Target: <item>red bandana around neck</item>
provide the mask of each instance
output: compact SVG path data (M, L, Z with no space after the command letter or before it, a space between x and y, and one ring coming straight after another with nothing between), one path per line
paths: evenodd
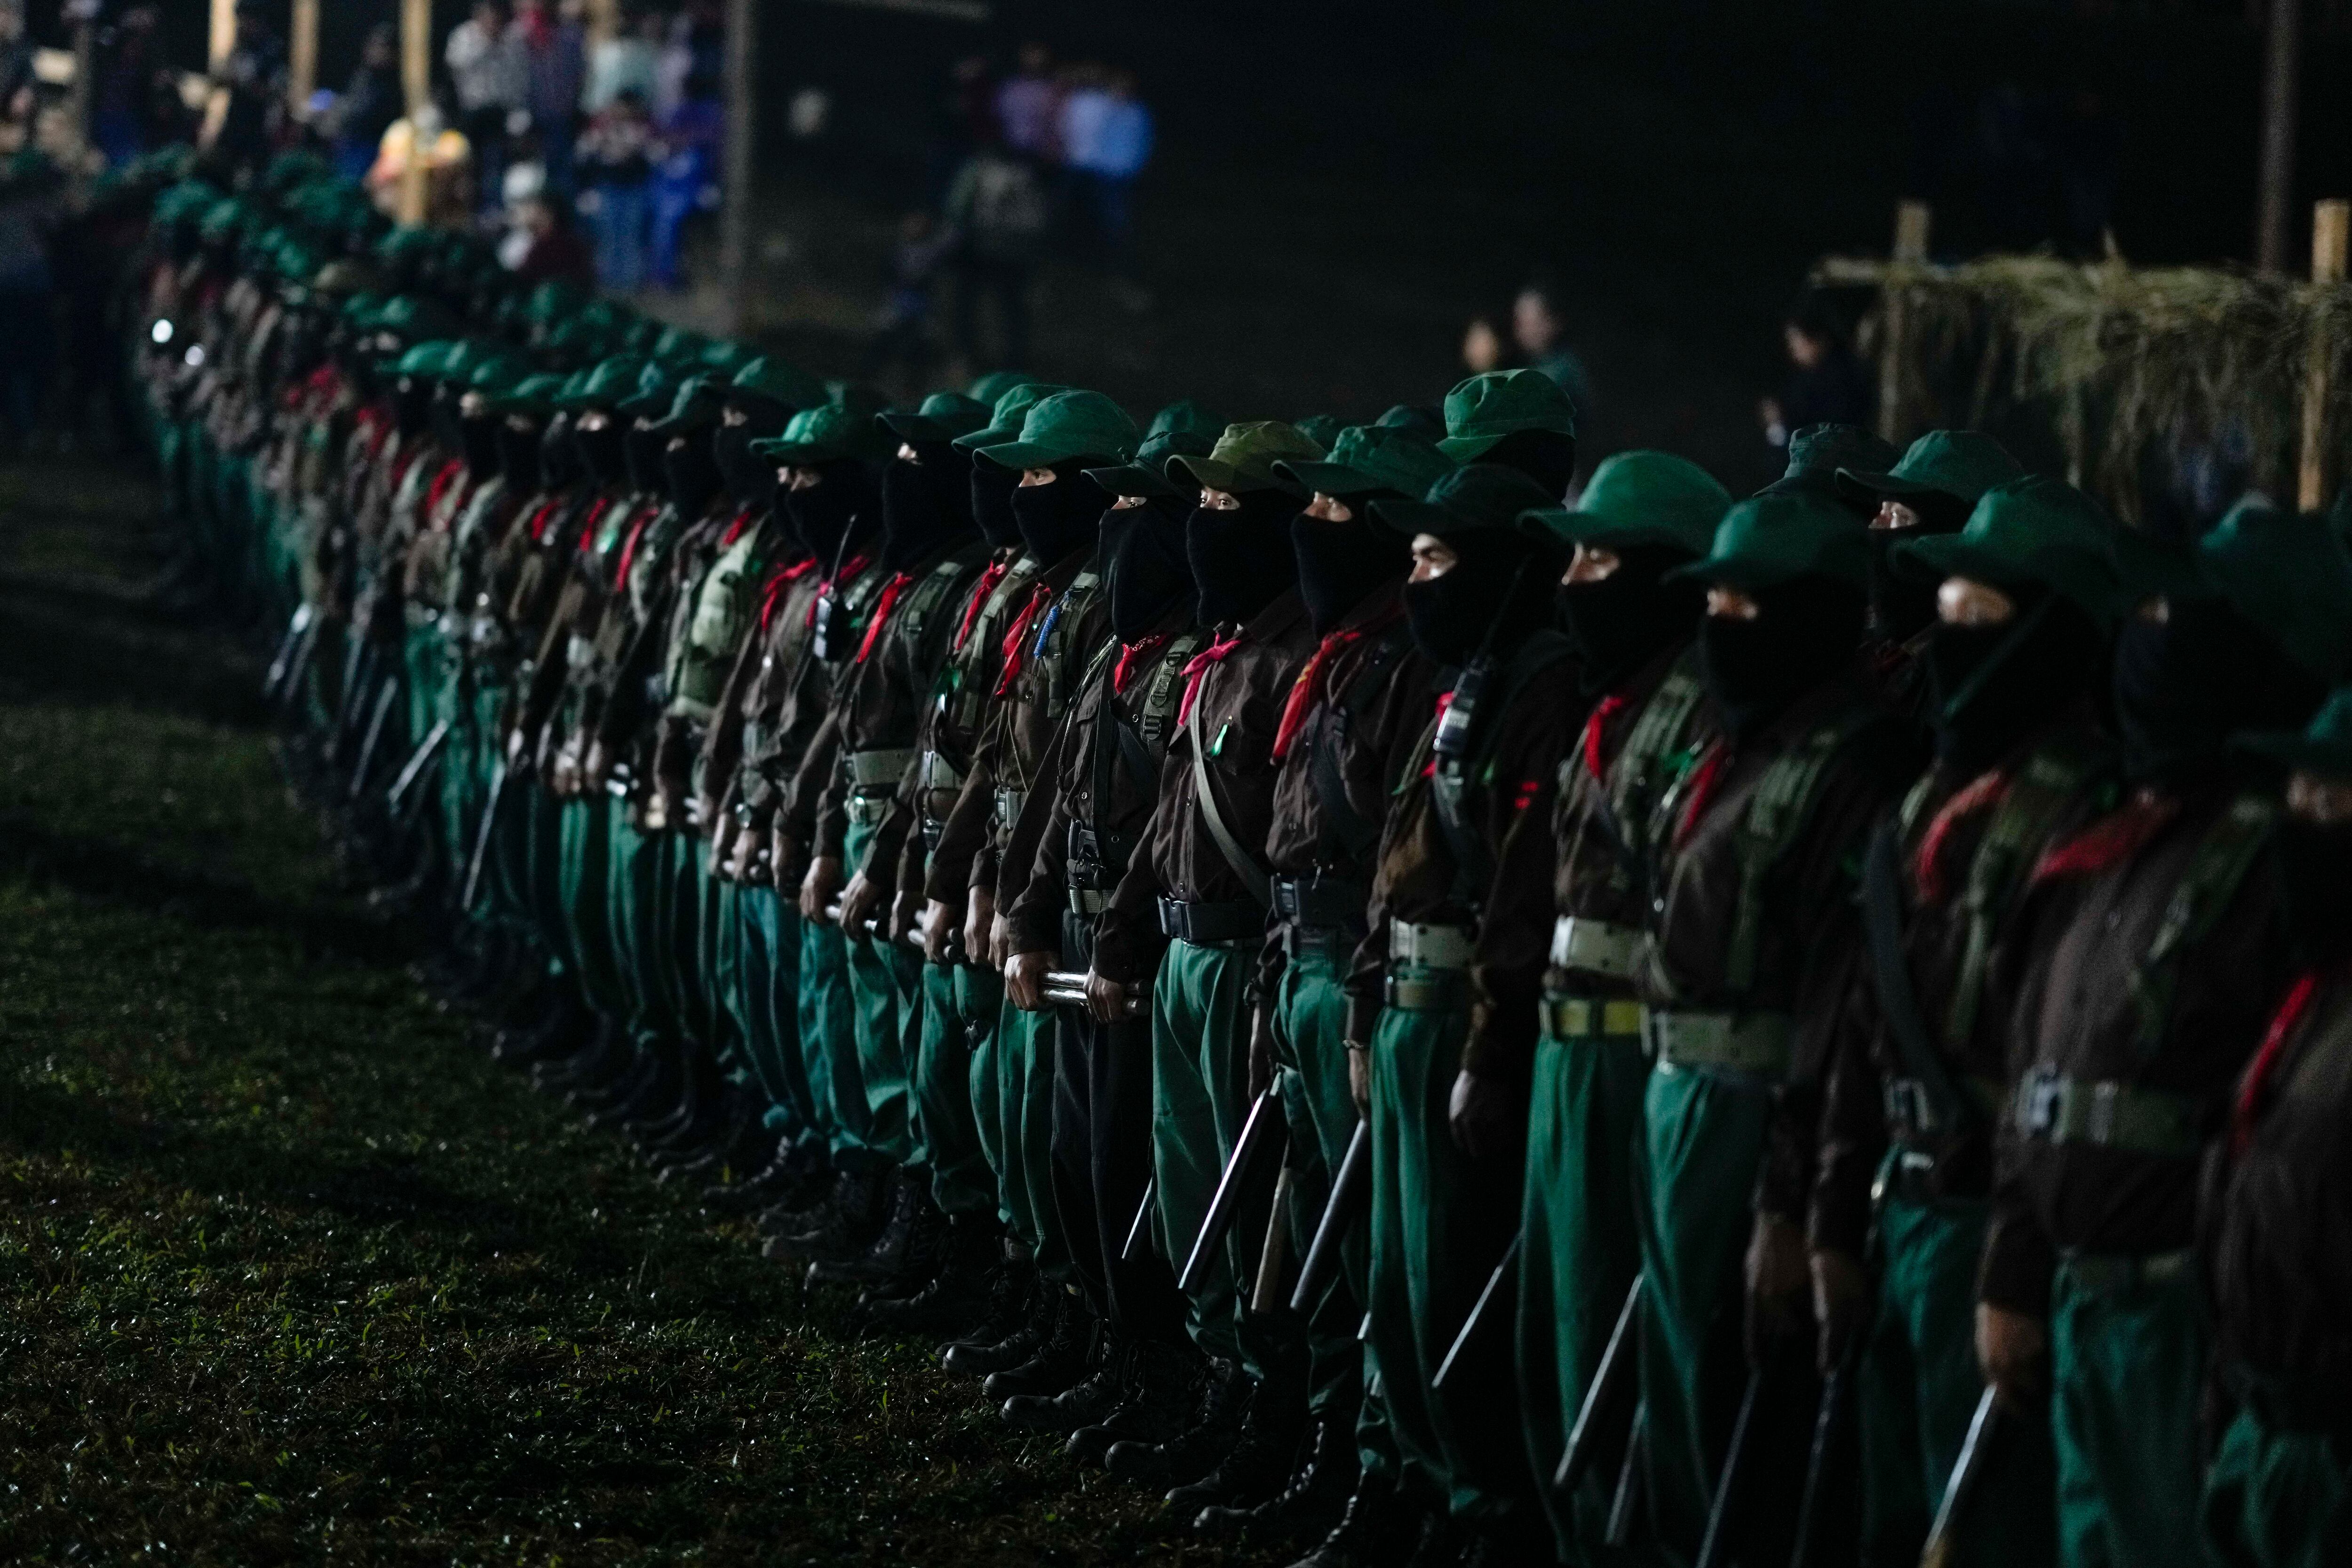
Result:
M2315 1000L2320 980L2317 971L2307 971L2295 979L2271 1020L2261 1043L2243 1075L2231 1116L2229 1152L2232 1162L2242 1157L2251 1143L2256 1123L2267 1108L2275 1086L2273 1081L2284 1058L2286 1045Z
M1124 695L1131 679L1171 640L1167 634L1151 634L1132 642L1124 642L1112 671L1112 692L1115 697Z
M1949 892L1940 859L1952 832L1968 817L1995 805L2006 794L2011 779L2006 770L1994 770L1980 775L1953 795L1933 816L1914 858L1914 877L1923 905L1941 905Z
M1331 666L1347 648L1393 624L1403 613L1401 605L1356 627L1336 630L1323 637L1296 678L1285 700L1271 753L1273 761L1278 764L1286 759L1297 736L1325 692Z
M1604 731L1607 726L1627 705L1627 700L1621 695L1612 694L1601 698L1587 719L1581 741L1581 749L1584 766L1595 783L1605 783L1606 760L1602 753Z
M1187 663L1182 673L1186 685L1179 712L1179 723L1188 723L1202 683L1211 669L1238 649L1244 644L1244 634L1238 632L1224 641L1214 641Z
M1041 582L1034 586L1013 623L1000 647L1001 671L992 691L993 697L1002 698L1009 693L1024 663L1024 648L1029 631L1054 595L1054 589Z
M907 573L897 573L885 583L880 592L853 663L861 665L866 662L905 590L914 580Z
M951 651L961 653L971 636L982 611L1010 568L1011 561L998 561L987 564L967 604Z

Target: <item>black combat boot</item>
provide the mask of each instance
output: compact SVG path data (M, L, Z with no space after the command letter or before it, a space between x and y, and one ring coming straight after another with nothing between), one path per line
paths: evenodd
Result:
M993 1215L955 1215L947 1221L941 1245L941 1263L922 1288L909 1295L876 1300L869 1310L877 1325L904 1332L935 1336L971 1333L988 1323L1001 1290L1011 1289L1014 1281L1004 1261Z
M884 1209L889 1198L886 1170L879 1166L844 1171L837 1178L833 1196L810 1227L795 1234L773 1234L761 1250L771 1259L851 1258L870 1246L884 1221Z
M1423 1515L1387 1479L1364 1474L1346 1505L1339 1522L1315 1549L1291 1564L1289 1568L1401 1568L1414 1553L1424 1534Z
M1096 1318L1082 1298L1066 1289L1053 1288L1056 1300L1056 1315L1051 1329L1027 1362L990 1374L983 1384L983 1397L1001 1404L1018 1394L1056 1394L1087 1376L1097 1328Z
M930 1198L927 1178L911 1183L915 1194L910 1227L898 1262L887 1274L875 1280L860 1296L859 1307L869 1313L883 1304L911 1299L924 1292L950 1263L950 1226L949 1218Z
M885 1194L887 1206L882 1225L866 1247L853 1256L818 1258L808 1268L809 1284L852 1283L881 1278L895 1270L904 1258L912 1233L917 1207L929 1200L902 1172L893 1172Z
M982 1377L1027 1361L1052 1326L1056 1308L1053 1292L1038 1279L1025 1252L1014 1257L1015 1244L1007 1242L1007 1259L994 1291L995 1304L987 1321L969 1336L943 1346L940 1357L945 1369L963 1375Z
M1007 1398L999 1414L1012 1426L1035 1431L1070 1433L1099 1423L1121 1404L1133 1365L1133 1352L1106 1328L1098 1336L1091 1371L1079 1381L1054 1394L1017 1394Z
M1307 1421L1308 1360L1304 1333L1285 1334L1272 1354L1251 1399L1247 1416L1233 1447L1205 1476L1172 1489L1166 1496L1180 1519L1195 1520L1203 1509L1220 1504L1250 1508L1271 1500L1285 1489L1297 1466Z
M1197 1479L1213 1470L1239 1441L1255 1389L1252 1379L1236 1363L1213 1359L1202 1383L1192 1421L1177 1436L1156 1444L1128 1440L1114 1444L1104 1456L1105 1468L1112 1474L1160 1493Z
M1074 1430L1064 1452L1084 1464L1100 1466L1111 1447L1124 1442L1151 1446L1168 1441L1190 1426L1197 1410L1202 1382L1209 1365L1188 1342L1145 1340L1131 1346L1131 1363L1122 1402L1097 1424Z
M1327 1413L1318 1415L1287 1485L1278 1495L1254 1507L1234 1500L1204 1507L1193 1523L1197 1531L1211 1538L1297 1543L1320 1539L1339 1524L1360 1477L1353 1411Z

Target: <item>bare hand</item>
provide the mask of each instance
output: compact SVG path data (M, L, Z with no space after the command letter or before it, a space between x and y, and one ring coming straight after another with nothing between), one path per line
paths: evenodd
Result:
M1810 1255L1814 1317L1819 1327L1818 1366L1823 1376L1844 1361L1855 1338L1863 1330L1870 1300L1870 1279L1860 1259L1842 1249L1813 1249Z
M795 862L799 852L798 845L789 833L781 827L772 829L769 847L770 865L767 879L782 890L788 876L788 868Z
M904 946L914 929L919 910L919 900L916 893L901 889L892 897L886 934L889 945L896 948Z
M1350 1094L1360 1118L1369 1119L1370 1096L1370 1050L1351 1041L1346 1047Z
M993 887L975 886L969 890L963 930L963 942L966 953L974 963L991 963L989 940L994 914Z
M1503 1085L1465 1069L1457 1074L1449 1100L1449 1124L1456 1145L1475 1161L1508 1154L1517 1139L1516 1097Z
M1045 975L1050 971L1053 955L1043 952L1028 952L1013 955L1004 969L1005 995L1016 1007L1025 1012L1041 1012L1045 1006L1043 989Z
M1978 1357L1987 1383L1994 1389L2000 1405L2011 1414L2030 1414L2045 1386L2048 1340L2046 1324L2039 1318L1987 1303L1978 1304L1975 1336Z
M611 767L611 760L602 741L598 740L590 743L583 767L583 787L591 794L604 789L609 777Z
M933 963L947 963L954 926L953 910L943 900L926 899L917 925L922 934L924 951L927 961Z
M1745 1264L1748 1302L1748 1344L1751 1359L1760 1363L1766 1349L1803 1327L1811 1287L1811 1268L1803 1234L1799 1226L1783 1216L1760 1214L1756 1216Z
M856 935L866 935L868 926L882 906L886 890L861 869L850 878L842 900L843 911L842 921L845 930Z
M991 921L988 951L992 966L1001 970L1013 955L1013 935L1008 917L1000 911L994 914Z
M843 867L839 857L821 856L813 859L803 880L798 900L800 912L803 920L821 925L830 923L828 910L842 881Z
M1126 985L1101 976L1090 968L1084 983L1089 1009L1095 1018L1101 1023L1113 1024L1128 1020Z
M1261 1002L1253 1010L1247 1060L1247 1087L1249 1099L1254 1102L1273 1084L1276 1065L1276 1050L1271 1009Z

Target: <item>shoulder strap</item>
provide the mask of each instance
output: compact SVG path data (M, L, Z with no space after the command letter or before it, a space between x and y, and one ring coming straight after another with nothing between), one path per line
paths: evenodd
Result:
M1201 704L1196 700L1184 723L1191 744L1193 777L1199 810L1221 854L1261 908L1271 903L1271 879L1268 872L1244 849L1227 826L1218 801L1201 731Z
M1359 861L1377 845L1381 825L1357 810L1349 795L1340 760L1358 705L1368 700L1388 676L1390 666L1410 640L1410 626L1401 622L1381 638L1347 689L1327 704L1325 714L1309 739L1309 779L1322 810L1326 852L1336 851Z
M1899 868L1903 848L1899 817L1884 818L1874 834L1865 863L1863 889L1864 924L1874 987L1883 1015L1908 1075L1922 1085L1932 1119L1939 1128L1956 1127L1973 1112L1973 1105L1955 1086L1944 1059L1928 1037L1904 947Z
M1572 650L1562 635L1546 630L1530 637L1515 654L1505 672L1500 692L1484 716L1472 712L1467 721L1471 732L1469 752L1456 757L1439 757L1432 781L1432 799L1436 819L1455 863L1451 899L1466 909L1477 909L1492 882L1495 870L1491 851L1469 815L1471 788L1491 788L1494 751L1498 731L1493 717L1507 711L1517 698L1546 670L1571 656Z
M1704 703L1705 688L1697 669L1695 649L1679 658L1636 718L1617 757L1612 762L1597 806L1624 861L1627 872L1636 882L1646 879L1653 813L1669 785L1688 771L1695 757L1690 732Z
M2162 1047L2177 991L2179 964L2185 954L2210 936L2269 841L2278 816L2277 805L2259 795L2242 795L2207 828L2133 976L2131 989L2140 1021L2138 1045L2144 1059Z
M1726 983L1734 993L1745 993L1755 980L1763 924L1766 884L1777 867L1803 835L1830 766L1848 741L1879 715L1865 706L1818 726L1800 742L1772 760L1756 788L1734 842L1740 879L1726 966Z

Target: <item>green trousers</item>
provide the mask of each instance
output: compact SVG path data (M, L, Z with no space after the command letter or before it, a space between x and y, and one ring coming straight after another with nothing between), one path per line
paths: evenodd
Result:
M961 979L967 965L954 963L919 964L919 1026L914 1085L919 1165L930 1171L932 1200L949 1215L993 1214L998 1205L996 1184L980 1140L971 1089L972 1068L971 1030L963 1007L971 993Z
M2061 1263L2053 1287L2051 1323L2052 1419L2056 1455L2060 1559L2070 1568L2206 1568L2214 1562L2199 1526L2203 1481L2198 1426L2207 1340L2193 1268L2181 1267L2166 1279L2118 1281L2091 1277L2089 1265L2069 1259Z
M845 935L836 924L800 921L797 1008L799 1051L820 1117L819 1127L836 1163L845 1167L869 1164L873 1159L868 1103L857 1052L855 1001L849 986L849 961Z
M1507 1335L1481 1337L1501 1352L1460 1366L1442 1391L1435 1377L1512 1240L1517 1219L1520 1171L1506 1155L1475 1162L1454 1141L1447 1112L1468 1025L1468 990L1458 974L1401 964L1394 973L1436 998L1429 1007L1383 1007L1370 1047L1370 1113L1373 1183L1367 1309L1386 1414L1407 1482L1461 1521L1486 1521L1534 1506L1517 1411L1520 1394L1508 1366Z
M1986 1205L1950 1203L1931 1206L1895 1198L1883 1205L1879 1219L1880 1273L1875 1317L1860 1366L1858 1398L1863 1467L1864 1562L1886 1568L1909 1568L1917 1563L1930 1525L1964 1442L1984 1384L1974 1346L1976 1279L1987 1224ZM2056 1560L2053 1458L2045 1424L2019 1422L2008 1426L1975 1493L1951 1563L2032 1568Z
M916 1053L919 1048L922 962L912 948L860 931L844 934L847 987L852 1003L854 1037L867 1107L870 1144L875 1152L901 1167L915 1168L918 1153L913 1115L912 1081ZM852 821L845 843L845 864L862 867L876 830L875 825Z
M1159 1246L1181 1277L1207 1215L1220 1178L1240 1136L1247 1113L1247 1007L1242 994L1255 963L1255 943L1203 944L1171 942L1160 966L1152 993L1153 1142ZM1186 1300L1187 1327L1195 1343L1205 1354L1239 1362L1255 1376L1263 1377L1268 1363L1244 1311L1268 1215L1240 1215Z
M586 998L600 1014L619 1023L627 1020L629 1001L613 937L609 892L611 841L609 796L598 794L564 800L558 808L560 822L560 891L570 950Z
M1636 1037L1587 1035L1566 1039L1555 1034L1549 1011L1533 1062L1526 1163L1520 1207L1521 1240L1516 1352L1527 1457L1563 1559L1573 1562L1601 1549L1619 1458L1597 1466L1575 1496L1559 1498L1549 1486L1641 1261L1635 1211L1636 1157L1648 1064Z
M952 985L969 1047L969 1094L972 1109L973 1132L988 1171L987 1178L999 1218L1015 1238L1026 1246L1028 1238L1013 1226L1004 1142L1003 1075L998 1066L1000 1027L1004 1008L1002 974L985 966L957 965Z
M1001 1212L1013 1234L1028 1247L1036 1267L1050 1280L1066 1286L1076 1282L1071 1254L1053 1194L1051 1143L1054 1084L1053 1059L1054 1034L1050 1013L1024 1013L1004 998L1000 1004L992 1049L1000 1137L998 1176Z
M1752 1228L1752 1196L1771 1107L1767 1090L1701 1071L1659 1067L1647 1079L1643 1100L1644 1204L1638 1210L1645 1287L1640 1374L1643 1415L1643 1474L1649 1521L1656 1545L1670 1562L1689 1563L1701 1547L1714 1488L1748 1373L1742 1332L1744 1256Z
M1300 943L1288 960L1275 1001L1278 1062L1284 1103L1293 1133L1291 1256L1303 1263L1340 1165L1360 1121L1349 1083L1345 1040L1347 1001L1341 984L1349 954L1346 949ZM1369 1275L1369 1246L1360 1223L1342 1248L1341 1268L1323 1300L1313 1305L1307 1326L1310 1370L1310 1407L1319 1413L1339 1413L1364 1401L1367 1379L1365 1346L1358 1339ZM1384 1416L1357 1410L1358 1439L1389 1447Z
M2328 1568L2344 1563L2352 1545L2352 1510L2347 1510L2346 1465L2326 1435L2274 1426L2253 1408L2242 1409L2224 1436L2208 1477L2203 1504L2204 1530L2214 1557L2230 1568Z
M740 884L734 905L737 926L737 958L745 1050L752 1076L766 1104L762 1125L781 1138L799 1139L816 1136L819 1120L810 1084L798 1050L798 1021L795 1002L801 944L797 914L772 885Z

